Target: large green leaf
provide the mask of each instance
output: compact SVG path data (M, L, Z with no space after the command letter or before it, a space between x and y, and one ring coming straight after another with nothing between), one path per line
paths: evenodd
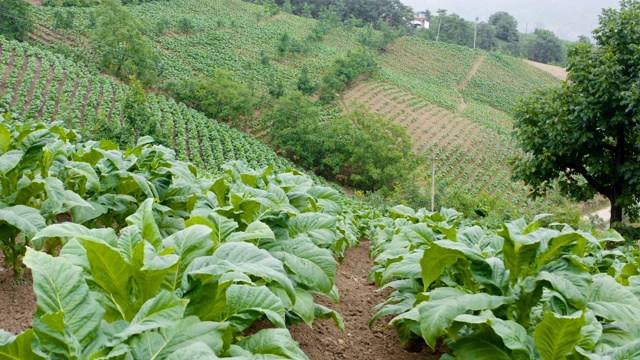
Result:
M382 273L381 283L384 284L395 278L418 279L422 277L422 269L420 263L423 256L423 250L415 250L403 256L399 262L391 262Z
M501 339L490 331L476 333L464 337L452 344L453 351L456 359L463 360L516 360L516 358L512 357L509 349L502 344Z
M432 282L439 278L442 273L450 266L457 262L459 258L464 258L464 256L461 252L441 247L435 243L432 243L429 247L424 250L424 255L420 260L421 274L423 281L425 291L428 289Z
M134 335L139 334L152 329L167 327L173 324L174 321L182 319L186 305L188 301L179 299L173 294L166 291L162 291L155 297L147 301L140 309L131 322L128 327L116 335L117 338L126 339Z
M139 227L142 232L143 239L150 242L153 246L157 247L161 246L162 240L158 226L156 223L153 213L153 209L154 199L152 198L144 201L136 212L128 217L126 219L128 225L134 225Z
M44 243L44 238L58 238L66 240L74 238L116 246L117 242L117 238L115 232L112 228L106 228L90 229L78 224L67 222L68 223L54 224L49 226L38 232L32 241L37 249L41 248Z
M138 244L135 249L131 265L134 284L133 286L134 294L137 298L135 302L135 307L138 308L148 300L156 296L169 273L175 272L178 267L179 256L172 253L173 249L166 249L159 253L149 242L145 241Z
M561 255L563 250L573 243L577 243L580 239L585 240L583 236L575 231L570 233L562 234L552 238L547 242L546 247L539 249L541 250L535 260L533 270L539 270L550 262L557 259Z
M595 315L611 321L618 321L625 322L631 319L640 319L640 300L636 297L626 288L617 282L610 276L603 274L593 276L593 283L590 288L587 297L587 306Z
M212 229L211 235L215 247L217 247L219 243L224 242L228 236L232 234L239 226L236 222L208 209L197 209L192 212L192 217L184 223L187 227L196 224L205 225Z
M2 124L0 124L0 153L6 153L10 147L11 145L11 132ZM0 163L2 163L2 158L0 158Z
M543 360L553 360L564 359L566 355L571 354L576 345L580 342L582 336L580 331L583 326L587 324L582 312L572 316L561 316L547 310L544 314L544 320L535 327L534 336L534 342Z
M275 235L269 226L259 221L254 221L248 225L244 232L235 232L231 234L227 237L226 241L232 242L239 241L258 240L262 239L271 240L275 240Z
M240 242L235 242L231 243L224 243L216 250L212 256L201 257L194 260L187 268L186 274L191 277L199 280L203 285L225 273L233 271L276 282L284 288L291 299L295 299L295 293L292 282L287 276L281 261L273 257L268 251L257 248L254 244ZM189 286L186 276L182 285L185 289Z
M496 334L501 338L502 342L506 347L515 352L526 357L530 357L530 350L528 346L529 341L529 337L525 328L513 320L503 320L498 318L465 314L456 317L453 321L469 324L486 324L490 326Z
M247 328L263 314L274 324L279 327L285 328L285 310L280 298L270 291L266 286L231 285L226 293L227 297L225 315L226 319L234 328L238 332Z
M124 260L117 250L106 244L90 241L85 241L84 243L93 278L97 285L106 291L114 305L119 310L120 319L106 319L109 321L122 320L131 321L137 312L131 294L131 282L133 275L133 270L130 264Z
M291 238L294 238L299 235L306 234L317 246L332 248L338 238L336 227L337 227L337 217L326 214L312 213L304 213L288 220L287 227Z
M282 260L291 277L295 282L303 285L309 290L329 294L333 286L337 264L331 252L328 250L320 248L311 242L298 239L291 239L293 240L279 241L265 247L277 258Z
M445 298L423 302L418 305L420 328L423 337L428 345L435 350L436 341L440 336L444 335L445 331L451 324L456 317L468 311L475 311L489 309L494 309L508 302L508 297L492 296L481 293L475 294L467 294L455 297ZM431 293L438 293L437 289Z
M238 347L248 351L255 355L264 355L264 357L251 357L255 359L273 359L277 358L290 359L309 359L302 351L297 343L292 339L288 330L284 329L264 329L253 335L244 338L237 343ZM232 353L231 356L236 355Z
M169 360L191 360L214 359L218 359L214 351L206 344L202 342L196 342L177 350L169 355L166 359Z
M6 332L0 329L0 358L10 360L29 360L42 359L41 357L35 354L32 349L32 342L34 338L34 333L32 329L29 329L17 336ZM3 128L0 124L0 130Z
M46 314L62 313L64 317L64 322L69 332L83 345L87 344L94 335L102 320L104 311L90 295L88 287L83 278L81 269L73 265L64 258L54 258L46 254L28 249L23 262L32 270L35 292L37 296L37 317Z
M165 286L167 290L174 291L179 288L183 280L183 275L189 265L194 259L204 256L211 255L213 251L214 245L211 239L211 228L201 225L192 225L162 240L162 244L164 248L174 249L179 258L177 270L169 274L165 280Z
M201 322L196 316L192 316L173 322L168 326L164 327L161 332L148 331L134 337L130 343L132 351L132 355L134 359L157 360L165 359L175 353L179 353L181 349L186 348L195 343L204 343L218 355L221 355L222 351L229 346L232 334L228 323L206 322Z
M0 155L0 175L4 175L6 174L17 166L18 166L24 155L23 151L17 150L12 150Z
M90 164L84 162L80 162L70 161L65 164L68 174L72 176L78 176L86 179L88 183L92 185L95 191L99 191L101 189L101 185L100 180L98 176L95 171Z
M505 264L509 272L510 281L514 284L517 279L521 277L521 273L526 273L535 257L538 249L542 241L535 232L523 235L518 227L513 223L503 224L503 229L498 234L504 238L503 250Z
M46 226L45 220L37 209L36 209L22 205L18 205L0 209L0 224L4 222L14 227L24 234L28 238L32 238L36 235L38 231Z

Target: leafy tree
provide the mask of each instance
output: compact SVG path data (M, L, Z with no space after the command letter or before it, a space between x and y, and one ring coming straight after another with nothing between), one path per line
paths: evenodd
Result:
M495 27L487 23L482 22L477 25L477 47L489 51L493 51L498 49L499 45L497 40Z
M488 22L489 24L494 26L496 31L496 37L501 40L508 42L514 42L518 41L517 20L511 15L506 12L501 11L491 15Z
M155 35L160 36L164 35L171 27L171 22L168 17L164 16L163 15L154 25L154 30Z
M286 155L303 166L310 168L316 166L323 153L321 138L317 135L320 130L320 113L317 107L312 103L310 99L299 92L290 92L276 101L275 106L265 114L263 121L272 124L269 137L269 142Z
M568 80L560 87L539 91L519 105L516 116L515 134L524 152L514 159L513 177L523 180L533 188L534 194L540 196L557 180L563 193L579 201L588 200L598 192L608 198L611 204L611 224L622 220L623 210L632 218L637 218L640 199L640 96L640 54L634 44L640 43L640 28L634 25L640 21L640 3L636 1L622 0L620 10L606 9L600 19L600 27L594 31L598 46L583 43L575 46L569 53Z
M430 39L450 43L471 47L473 44L473 36L474 32L472 24L454 13L447 16L446 10L440 9L438 12L438 16L434 18L434 23L435 25L426 31ZM438 27L440 27L439 36L438 35Z
M579 38L578 42L583 43L591 44L591 39L588 37L584 35L580 35Z
M58 8L54 13L54 27L58 29L73 29L75 17L73 11L60 11Z
M345 177L345 182L360 189L367 190L377 190L383 188L392 188L396 183L401 183L413 167L414 156L411 149L412 144L405 128L386 119L377 113L369 113L361 107L331 121L331 133L325 137L325 144L333 144L335 150L333 151L325 145L325 153L329 154L342 152L341 159L346 159L342 164L325 160L323 165L335 167L340 164L339 174Z
M211 118L229 123L236 126L242 126L246 125L246 120L250 116L255 104L255 100L253 92L246 86L234 80L231 73L220 69L216 69L213 75L207 78L195 79L180 82L172 81L167 84L166 89L175 97L185 102L189 105L201 111L206 115Z
M91 40L94 50L99 56L101 65L105 70L124 80L133 75L145 84L151 84L158 76L159 58L151 41L142 33L140 24L118 0L106 0L96 12L97 26L92 35Z
M181 17L178 21L176 26L178 31L179 31L186 34L187 33L193 32L195 30L195 26L193 22L190 18L186 17Z
M293 10L292 9L292 5L290 0L284 0L286 1L282 4L282 8L283 12L290 14L291 14Z
M124 120L124 125L130 128L137 138L144 136L151 136L160 144L168 145L165 134L163 133L161 125L158 118L154 117L149 105L149 100L148 95L142 83L134 77L130 77L129 86L126 94L123 108Z
M528 41L527 48L527 57L531 60L544 63L550 63L554 62L559 63L564 61L564 48L562 42L552 31L544 29L536 29Z
M0 34L10 39L14 39L20 41L24 41L27 33L33 29L33 22L30 4L23 0L0 0Z
M309 74L308 68L305 65L302 69L299 77L296 84L299 91L306 95L311 95L315 94L318 89L318 84L313 82L313 81Z

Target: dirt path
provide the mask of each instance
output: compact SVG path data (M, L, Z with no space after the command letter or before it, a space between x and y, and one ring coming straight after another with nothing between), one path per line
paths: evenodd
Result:
M588 220L590 216L597 216L601 218L607 225L607 228L610 221L611 215L611 208L610 206L605 208L592 213L593 214L585 215L583 219Z
M468 83L475 74L483 62L487 54L482 54L476 61L467 75L463 80L456 88L460 95L461 99L461 103L458 109L458 112L463 112L467 105L464 99L463 91L466 87Z
M373 331L369 330L368 323L371 318L371 309L376 305L384 301L386 295L378 291L376 286L366 280L373 263L368 254L370 243L363 241L358 248L349 249L346 253L344 261L338 269L336 280L341 302L337 305L320 298L318 302L337 310L343 315L346 329L345 333L341 333L331 321L316 321L313 328L303 325L294 326L290 329L293 337L299 344L310 360L333 360L342 359L373 360L414 360L423 359L434 360L439 358L441 354L431 352L428 348L416 353L407 352L400 346L393 328L384 330L380 328L387 323L380 321L375 325Z
M525 60L525 62L532 66L547 72L557 77L562 80L566 80L568 75L568 73L566 69L561 67L532 61L530 60Z

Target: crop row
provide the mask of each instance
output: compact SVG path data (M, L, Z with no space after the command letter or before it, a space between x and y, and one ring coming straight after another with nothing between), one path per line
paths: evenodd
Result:
M10 109L14 115L40 119L50 122L60 121L70 128L92 131L100 121L122 121L126 95L128 88L106 77L96 75L87 69L50 52L19 43L1 40L2 56L0 73L7 74L1 85L5 92L0 94L0 108ZM262 143L225 125L207 118L200 113L161 95L149 95L149 111L163 126L174 126L174 145L179 158L192 161L198 166L215 171L222 171L221 164L231 160L241 160L254 167L262 167L273 163L279 171L292 167L291 163L277 156L272 150Z

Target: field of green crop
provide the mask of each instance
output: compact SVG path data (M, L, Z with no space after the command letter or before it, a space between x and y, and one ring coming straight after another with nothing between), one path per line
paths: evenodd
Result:
M481 54L466 47L458 46L442 43L431 42L417 38L409 37L400 40L385 53L380 55L379 59L382 68L380 78L432 103L451 110L457 109L461 101L460 94L456 91L456 86L461 83Z
M237 79L263 91L273 82L279 81L292 89L303 66L308 68L310 76L317 79L331 66L334 59L362 46L357 42L358 29L350 31L340 28L333 29L322 42L308 43L308 52L303 54L289 54L278 57L277 50L278 39L285 33L303 42L317 24L316 20L299 17L284 13L273 16L266 13L264 7L239 0L179 0L167 2L151 2L127 7L135 17L141 20L145 28L150 30L148 34L157 44L162 51L164 67L163 79L186 79L198 75L210 75L218 68L234 72ZM73 32L61 32L66 36L75 39L79 36L89 37L87 26L89 9L72 9L76 14L77 29ZM44 24L42 32L52 29L55 8L37 8L39 21ZM160 37L151 32L155 23L166 18L173 26L171 31ZM180 18L189 18L195 30L186 34L175 31L175 26ZM54 36L45 41L33 40L42 43L59 43ZM270 59L266 64L262 62L263 55Z
M21 43L7 41L0 37L1 58L0 63L0 72L3 76L0 85L0 108L7 109L16 116L38 119L49 122L59 121L70 128L79 129L92 129L102 117L112 121L122 121L124 98L128 87L111 79L92 72L86 68L55 54ZM219 172L223 163L233 160L240 160L257 168L272 164L279 170L291 168L292 164L279 156L267 146L248 135L212 120L180 103L161 95L150 95L149 106L155 116L160 119L159 123L174 127L174 147L179 159L191 161L199 167L215 172Z
M554 76L548 73L527 64L524 60L496 53L489 53L475 74L471 79L464 90L464 100L479 102L510 113L521 98L528 96L536 88L560 85L560 80Z

